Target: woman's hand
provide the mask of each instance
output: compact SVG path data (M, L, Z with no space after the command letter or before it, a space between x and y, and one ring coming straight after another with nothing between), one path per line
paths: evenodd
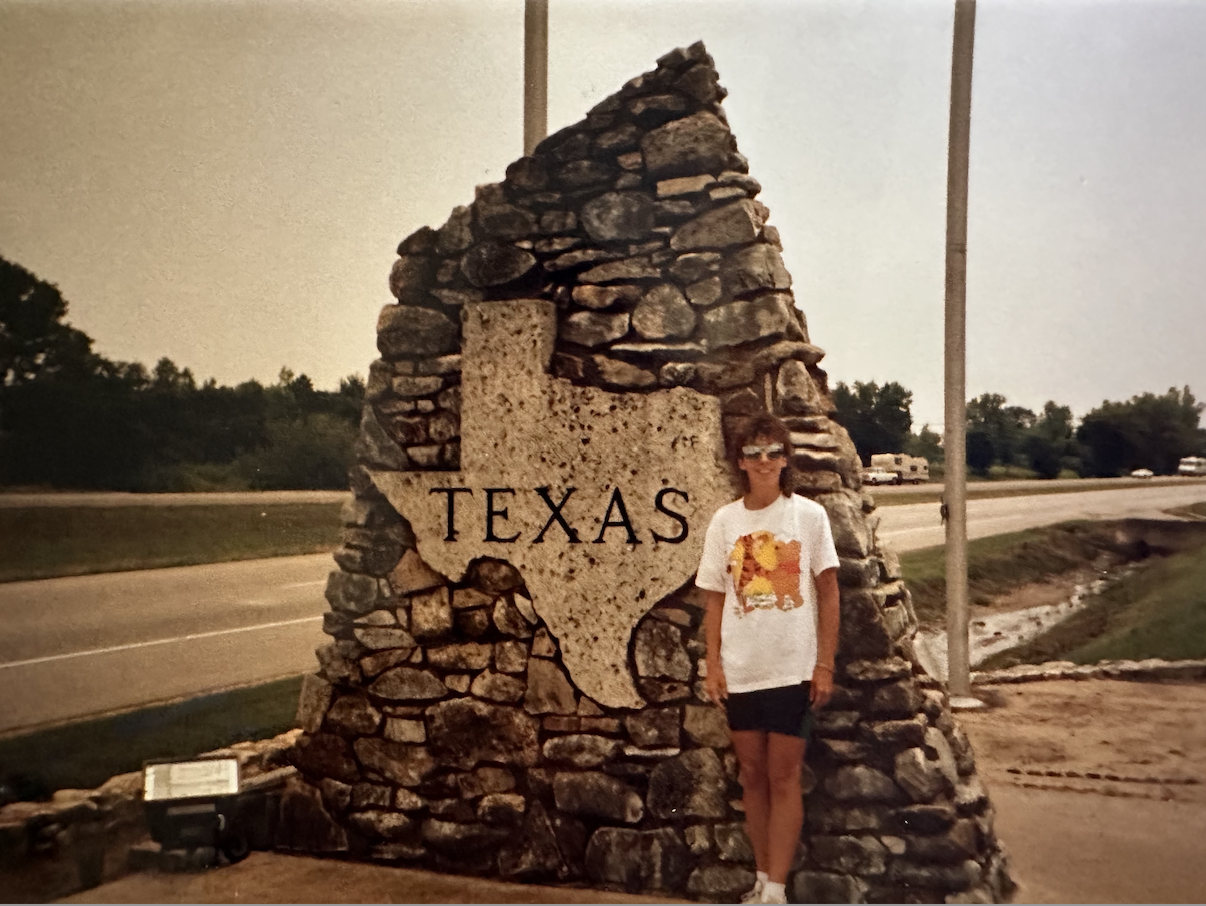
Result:
M822 708L831 700L834 689L834 675L833 668L818 664L814 669L810 690L810 702L813 708Z
M719 707L727 696L727 685L723 669L718 660L707 662L707 675L705 683L705 688L709 698Z

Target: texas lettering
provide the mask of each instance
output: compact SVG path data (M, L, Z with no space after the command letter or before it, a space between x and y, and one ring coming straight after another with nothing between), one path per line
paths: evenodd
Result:
M567 512L567 506L578 489L570 486L555 495L547 485L529 490L506 487L471 488L467 487L436 487L430 489L429 494L446 496L447 508L445 542L456 542L460 533L457 527L457 514L463 514L465 507L478 507L484 518L484 542L516 543L525 537L524 527L531 531L526 540L531 544L543 544L547 538L573 544L584 543L579 530ZM647 532L654 542L678 544L686 540L689 533L688 520L683 514L671 508L668 502L690 502L688 493L672 486L658 490L651 503L653 520L672 534L663 534L650 524ZM638 526L631 517L621 489L618 485L613 489L605 509L601 514L599 531L591 543L603 544L612 538L622 539L622 543L633 545L642 543ZM542 503L538 518L529 527L512 524L510 502L522 495L534 495ZM573 517L581 523L585 521L580 513ZM637 510L639 516L646 511Z

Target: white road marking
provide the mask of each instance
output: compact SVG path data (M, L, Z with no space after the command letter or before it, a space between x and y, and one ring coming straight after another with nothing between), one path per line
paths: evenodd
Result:
M171 638L147 641L41 657L12 662L0 663L0 669L13 668L57 661L180 642L184 642L219 636L300 624L323 619L314 616L266 623L232 629L190 634Z

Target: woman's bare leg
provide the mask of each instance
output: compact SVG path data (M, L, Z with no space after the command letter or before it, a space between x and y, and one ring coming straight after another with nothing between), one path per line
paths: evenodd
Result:
M768 733L766 745L766 773L769 804L765 827L767 831L765 870L772 882L785 883L798 847L804 816L801 786L801 770L807 742L799 737L776 733Z
M740 781L742 785L746 828L755 857L757 870L768 872L770 848L769 827L771 806L768 767L768 735L774 735L759 731L735 731L730 734L740 767Z

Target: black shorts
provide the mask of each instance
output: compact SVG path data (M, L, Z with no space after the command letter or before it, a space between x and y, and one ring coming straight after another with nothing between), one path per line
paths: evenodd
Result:
M811 683L805 682L798 685L773 688L741 693L729 693L724 702L729 726L732 731L750 731L775 732L808 740L811 732L812 718L809 697Z

